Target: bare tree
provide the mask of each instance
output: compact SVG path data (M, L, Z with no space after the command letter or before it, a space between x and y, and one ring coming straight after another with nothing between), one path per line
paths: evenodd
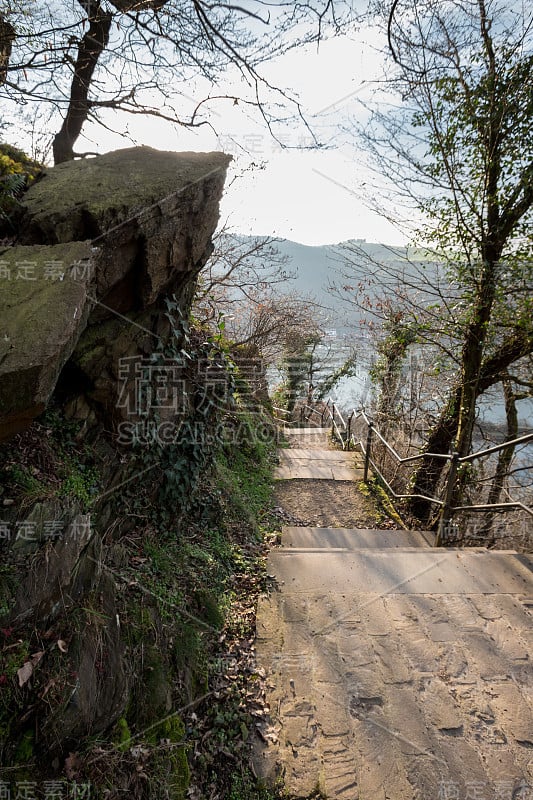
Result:
M327 26L340 26L332 0L273 4L260 0L241 5L197 0L54 0L48 3L8 1L0 18L0 96L19 112L21 103L35 102L53 111L52 124L60 123L52 144L56 163L76 157L75 144L87 120L110 125L106 111L155 116L178 125L195 127L209 124L214 106L224 101L256 107L270 130L286 113L279 108L290 98L284 88L273 87L260 71L262 63L294 47L321 38ZM229 69L235 72L238 91L221 92L216 88ZM196 81L206 94L197 99L188 95ZM293 113L301 116L297 100L293 100Z
M394 64L388 86L401 98L398 107L375 111L363 139L379 168L396 187L402 202L422 213L429 223L420 235L434 251L434 259L443 265L444 281L418 280L424 270L421 263L406 271L407 283L397 282L405 308L419 322L419 339L436 340L447 354L448 390L424 445L428 454L412 478L412 492L421 495L433 494L442 474L443 461L429 456L456 450L462 457L471 450L478 398L502 379L506 370L533 350L533 333L530 292L533 278L530 250L533 197L533 142L530 133L533 109L529 87L533 79L533 15L531 10L494 0L423 0L414 7L397 0L385 10L391 54ZM432 506L419 498L411 503L411 512L427 523ZM419 295L429 287L422 303Z
M285 352L296 353L303 341L307 343L323 335L319 308L312 300L304 299L293 293L285 294L280 293L242 306L227 322L226 331L236 347L248 349L263 359L266 365L274 364Z
M218 230L213 239L214 250L208 262L199 275L199 281L195 300L197 313L205 320L213 318L220 309L226 314L230 313L232 308L244 304L258 305L294 276L289 263L289 257L280 253L276 245L277 240L273 237L257 236L244 236L231 231L226 223Z

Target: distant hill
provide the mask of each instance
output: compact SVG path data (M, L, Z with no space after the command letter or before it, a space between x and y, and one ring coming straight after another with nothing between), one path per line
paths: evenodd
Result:
M361 250L361 258L365 255L370 258L384 262L399 262L407 257L407 251L405 247L392 248L378 243L368 243L364 240L353 240L336 244L317 246L310 246L289 240L281 239L276 242L276 247L282 255L286 255L290 260L287 270L296 271L297 275L294 281L294 286L309 292L316 292L318 301L329 296L327 289L332 280L336 278L336 270L343 261L343 247L350 245L354 245ZM244 240L250 240L261 237L238 237Z
M426 274L431 281L440 280L442 289L446 286L445 276L427 251L388 246L357 239L330 245L310 246L283 239L276 242L277 251L288 257L287 270L296 276L280 286L280 291L286 292L292 289L304 296L312 296L324 309L324 328L329 331L336 330L339 364L352 346L356 345L358 356L358 378L343 381L336 389L345 407L353 407L368 389L368 369L374 357L373 348L366 332L359 324L362 315L357 306L343 301L327 290L334 281L342 282L339 270L344 260L343 249L351 246L352 252L363 267L373 261L385 264L392 274L396 271L410 273L414 289L422 289L421 274ZM486 395L480 406L480 417L487 423L495 424L499 430L506 417L500 391L497 387ZM530 428L533 404L530 398L519 403L520 426ZM244 241L261 237L239 236ZM374 287L374 296L379 297L379 287Z
M324 308L328 326L342 332L353 329L360 319L360 313L356 306L345 301L328 291L332 283L342 282L339 270L346 258L346 248L351 245L353 257L363 265L372 261L386 264L393 270L401 271L406 269L408 250L404 247L393 247L357 239L330 245L310 246L288 240L280 239L275 245L280 254L289 258L285 269L295 276L279 286L279 290L283 292L294 290L299 294L310 296ZM409 260L416 261L428 256L421 251L417 252L409 249ZM238 236L239 239L251 241L261 237Z

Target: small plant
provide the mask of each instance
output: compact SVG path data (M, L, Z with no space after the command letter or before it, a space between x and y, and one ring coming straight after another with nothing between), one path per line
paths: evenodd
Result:
M30 468L17 464L13 464L7 467L6 472L7 483L11 486L17 496L21 499L24 504L30 504L49 497L53 494L53 487L47 484L42 480L38 478L31 472Z
M0 227L6 234L16 232L15 218L19 207L19 199L27 187L39 173L41 169L40 165L33 161L22 151L10 145L1 143L0 148Z
M72 471L66 473L64 480L59 491L59 495L63 497L69 497L77 500L81 504L83 509L88 510L94 501L98 491L98 476L95 470L91 468L87 468L82 464L72 465Z
M248 771L233 775L230 791L229 789L228 800L280 800L281 796L278 792L258 783L256 779Z

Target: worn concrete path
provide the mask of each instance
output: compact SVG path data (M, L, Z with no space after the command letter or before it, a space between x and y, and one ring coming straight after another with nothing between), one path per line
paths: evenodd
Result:
M275 472L275 478L279 480L304 479L346 481L361 480L363 475L362 467L355 453L328 448L329 429L323 428L305 428L301 429L290 429L287 437L291 443L291 449L280 449L279 454L279 465Z
M511 552L430 548L432 535L420 532L287 527L282 531L282 546L270 554L269 568L277 587L259 603L257 625L257 658L266 675L270 716L261 727L255 754L255 770L266 779L282 774L288 793L301 799L320 789L324 797L342 800L533 800L533 687L531 661L533 638L531 611L533 605L532 558ZM306 434L292 434L295 445L305 440Z

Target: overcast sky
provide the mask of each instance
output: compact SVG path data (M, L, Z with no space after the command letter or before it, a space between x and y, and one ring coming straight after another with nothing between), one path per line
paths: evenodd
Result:
M363 28L347 37L338 37L314 46L292 51L262 69L270 82L288 89L297 95L309 124L324 147L320 149L309 149L314 140L302 124L290 124L277 129L278 137L285 149L271 135L257 115L228 101L215 101L209 105L214 131L206 127L199 130L173 129L156 118L126 120L131 138L138 143L176 151L222 149L234 156L221 211L234 230L243 233L273 235L311 245L330 244L355 238L401 245L406 240L394 226L367 208L363 198L375 195L374 180L365 165L365 157L345 129L352 119L365 113L359 101L372 102L377 82L382 78L383 64L379 51L384 48L383 34L369 28ZM101 152L132 144L130 140L87 126L88 144L93 138ZM191 89L189 112L203 95ZM221 85L220 94L229 89Z

